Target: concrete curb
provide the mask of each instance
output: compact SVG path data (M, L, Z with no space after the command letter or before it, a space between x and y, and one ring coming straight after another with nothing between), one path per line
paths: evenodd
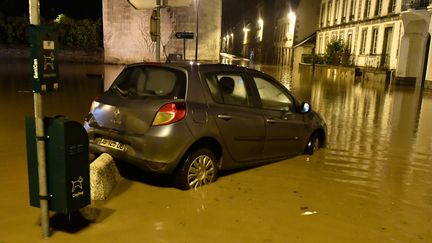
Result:
M114 160L109 154L103 153L90 164L90 182L91 196L91 200L106 200L120 179L122 178L114 162Z

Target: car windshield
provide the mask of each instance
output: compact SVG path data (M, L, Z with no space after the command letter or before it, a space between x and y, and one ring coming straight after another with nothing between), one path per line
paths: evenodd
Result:
M146 66L135 66L124 69L116 79L110 89L111 90L125 97L134 98L148 97L155 96L170 99L185 99L185 94L186 80L185 73L179 70L166 67L150 66Z

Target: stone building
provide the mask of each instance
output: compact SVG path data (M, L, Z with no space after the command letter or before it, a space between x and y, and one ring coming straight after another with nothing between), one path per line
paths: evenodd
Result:
M424 84L429 85L432 78L432 64L427 64L430 54L429 50L430 40L429 26L431 17L431 10L428 10L429 0L321 0L321 6L320 17L316 48L318 54L324 54L328 43L336 39L343 40L348 47L351 65L375 69L391 70L395 77L395 83L420 86Z
M150 30L150 18L152 13L152 9L136 9L126 0L103 0L103 23L104 39L105 63L129 63L147 61L155 61L155 42L151 41ZM189 6L171 8L167 7L161 9L161 59L163 62L168 54L179 54L183 56L183 40L175 37L175 32L195 32L197 23L196 16L197 2L199 2L198 7L199 26L198 37L198 60L219 60L221 27L222 4L221 0L191 0ZM196 33L194 39L185 41L186 51L186 59L195 59L195 43Z
M222 51L252 59L258 62L280 64L284 65L289 64L289 60L292 60L292 54L296 46L315 33L318 25L319 11L319 6L315 0L258 0L250 3L245 11L241 13L241 18L237 22L224 26L222 41Z
M318 27L319 11L319 6L316 0L295 0L291 1L281 0L276 0L275 5L275 24L276 22L274 39L275 57L275 63L284 65L293 62L293 55L300 56L305 52L309 53L313 50L306 50L302 48L296 48L301 46L301 43L305 43L305 40L315 34Z

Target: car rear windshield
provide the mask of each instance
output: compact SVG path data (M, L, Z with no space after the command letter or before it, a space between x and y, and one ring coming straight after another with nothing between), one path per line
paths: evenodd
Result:
M126 97L132 98L151 97L159 97L169 99L185 99L186 77L184 72L173 68L156 66L135 66L129 67L123 70L113 83L110 89Z

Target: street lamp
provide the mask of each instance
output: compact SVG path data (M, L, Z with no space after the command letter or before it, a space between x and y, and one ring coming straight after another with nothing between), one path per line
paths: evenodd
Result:
M198 58L198 41L199 33L198 35L199 27L199 16L198 18L199 10L199 0L195 0L196 12L196 41L195 58L195 62L197 62Z
M289 21L288 28L288 46L291 47L292 47L294 43L295 25L296 20L296 16L294 12L289 12L287 16Z
M296 16L294 12L289 12L287 16L289 21L288 34L288 46L290 49L290 65L292 68L293 63L294 53L293 44L294 46L295 30Z

